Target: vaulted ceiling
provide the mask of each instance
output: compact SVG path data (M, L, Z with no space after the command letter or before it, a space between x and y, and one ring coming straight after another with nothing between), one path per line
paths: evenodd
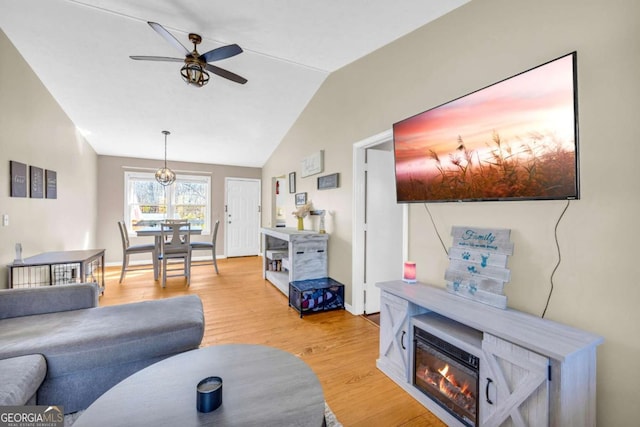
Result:
M164 156L164 130L169 130L168 155L169 160L258 167L264 164L329 74L458 7L470 0L329 0L321 1L281 0L209 1L187 0L0 0L0 26L52 95L98 154L156 159ZM136 61L129 59L131 55L182 57L179 51L150 28L146 21L158 22L191 51L188 33L201 34L200 53L232 43L240 45L245 52L214 64L249 79L243 86L212 74L207 86L197 88L185 84L180 77L181 63Z

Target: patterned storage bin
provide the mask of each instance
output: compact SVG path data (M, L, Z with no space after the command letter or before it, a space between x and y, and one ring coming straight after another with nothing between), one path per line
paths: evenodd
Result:
M328 277L323 278L294 281L289 283L289 305L299 312L301 318L306 314L344 308L344 285Z

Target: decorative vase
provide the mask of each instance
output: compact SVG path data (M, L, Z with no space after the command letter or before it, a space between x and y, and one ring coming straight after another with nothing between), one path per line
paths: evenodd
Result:
M297 220L298 220L297 225L297 229L300 230L304 230L303 218L302 217L298 217Z
M21 243L16 243L15 248L16 258L15 256L14 264L23 264L24 262L22 258L22 247Z

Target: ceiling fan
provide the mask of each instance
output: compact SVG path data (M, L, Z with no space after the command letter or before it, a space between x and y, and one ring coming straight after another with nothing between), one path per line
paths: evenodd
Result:
M175 37L159 24L154 22L147 23L161 36L172 45L185 55L185 59L168 57L152 56L130 56L130 59L169 62L184 62L185 65L180 69L183 80L189 84L201 87L207 84L209 80L209 75L207 71L230 80L237 83L245 84L248 80L238 75L208 63L232 57L244 51L236 44L227 45L209 51L203 54L197 52L197 45L201 43L202 39L200 35L192 33L189 34L189 40L194 44L193 51L190 51L179 42Z

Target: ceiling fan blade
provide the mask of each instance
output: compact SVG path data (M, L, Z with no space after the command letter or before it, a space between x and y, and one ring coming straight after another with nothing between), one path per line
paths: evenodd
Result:
M245 84L248 80L236 74L210 64L206 64L205 67L207 70L219 76L226 78L230 80L241 84Z
M171 62L184 62L184 59L178 58L165 57L155 56L130 56L131 59L138 60L158 61Z
M182 53L186 56L191 52L183 45L170 33L163 27L159 24L154 22L148 22L148 26L149 25L161 36L168 42L178 49Z
M236 55L243 52L242 48L236 44L233 44L221 47L220 47L207 52L202 55L198 58L206 62L210 62L225 59Z

